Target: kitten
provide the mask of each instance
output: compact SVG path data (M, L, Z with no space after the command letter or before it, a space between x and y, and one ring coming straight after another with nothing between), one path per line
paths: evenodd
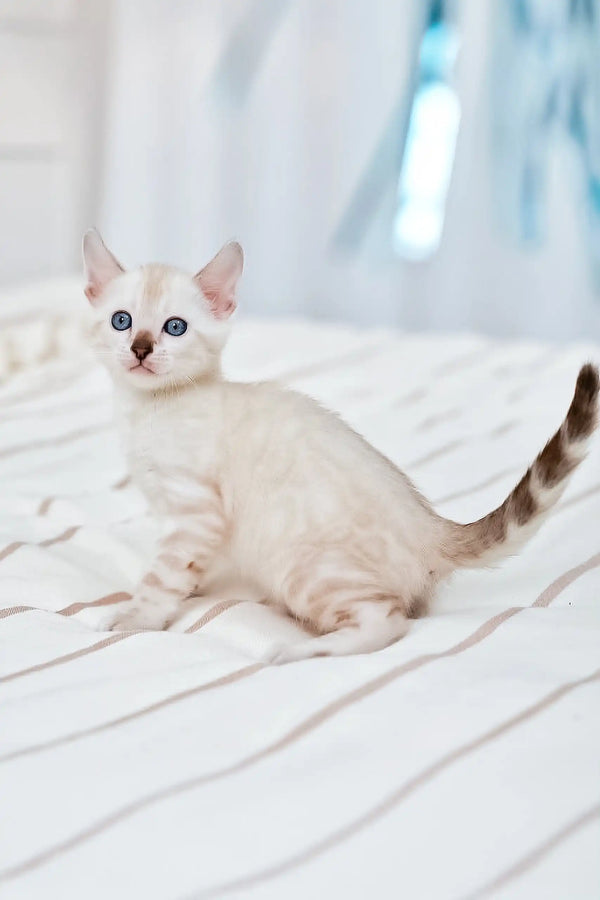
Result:
M271 384L237 384L223 380L219 366L244 260L238 243L228 244L194 277L167 266L148 265L126 272L93 230L84 236L85 291L93 309L93 340L114 381L132 477L167 524L150 570L143 577L126 611L117 613L112 629L164 629L175 619L187 597L229 577L241 579L306 624L316 635L278 652L271 661L282 662L318 655L362 653L385 647L406 634L408 618L425 613L437 583L459 567L482 566L516 551L536 530L564 490L569 475L583 459L586 443L597 423L598 370L589 363L581 369L565 421L503 504L480 520L464 526L439 516L400 470L337 417L307 397Z

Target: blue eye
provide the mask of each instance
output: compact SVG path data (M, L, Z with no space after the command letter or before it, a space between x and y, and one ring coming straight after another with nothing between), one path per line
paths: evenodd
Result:
M111 324L116 330L121 331L127 330L131 327L132 321L130 314L124 311L116 311L111 318Z
M171 318L165 322L163 329L165 332L173 336L181 336L187 331L187 323L183 319L177 318Z

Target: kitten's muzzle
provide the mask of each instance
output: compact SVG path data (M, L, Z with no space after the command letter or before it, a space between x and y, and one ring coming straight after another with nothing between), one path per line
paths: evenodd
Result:
M153 352L154 342L150 333L144 331L137 334L131 345L131 350L140 363L149 355Z

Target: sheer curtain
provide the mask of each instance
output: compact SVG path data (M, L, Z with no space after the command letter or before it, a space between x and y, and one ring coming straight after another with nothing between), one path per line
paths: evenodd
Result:
M433 258L416 264L393 255L392 234L402 150L418 42L427 4L417 0L176 0L113 0L108 71L108 113L102 208L98 223L125 263L154 258L172 261L188 268L200 267L225 240L235 236L245 246L247 261L243 301L249 311L266 314L301 314L409 327L456 330L479 329L498 334L536 334L562 337L600 332L600 305L595 301L566 171L570 165L568 153L560 158L551 194L547 244L530 254L508 244L495 230L491 193L489 65L493 7L491 0L454 3L462 41L456 78L462 116L441 244Z

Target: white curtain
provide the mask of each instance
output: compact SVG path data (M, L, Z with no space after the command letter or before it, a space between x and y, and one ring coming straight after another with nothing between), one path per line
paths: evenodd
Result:
M247 310L264 314L301 314L420 329L481 330L501 334L537 334L560 338L600 332L600 305L592 291L582 236L578 233L573 180L567 177L569 153L561 153L554 181L548 243L531 255L508 245L495 229L491 206L489 90L488 77L492 1L457 3L462 39L457 75L462 117L442 243L434 258L421 264L398 260L391 251L391 230L403 130L420 24L427 4L416 0L114 0L111 26L103 207L99 223L117 254L129 263L155 258L198 269L226 239L237 237L246 249L247 264L242 300Z

